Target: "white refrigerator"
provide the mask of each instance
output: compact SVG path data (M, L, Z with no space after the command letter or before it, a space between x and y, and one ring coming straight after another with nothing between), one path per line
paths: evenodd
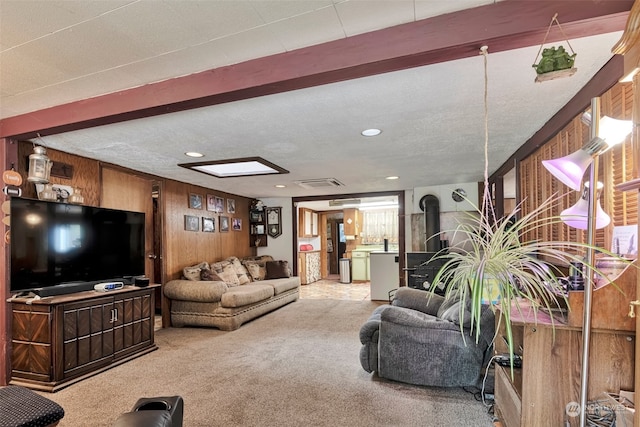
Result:
M389 292L399 287L399 256L398 252L376 252L370 254L370 300L389 301Z

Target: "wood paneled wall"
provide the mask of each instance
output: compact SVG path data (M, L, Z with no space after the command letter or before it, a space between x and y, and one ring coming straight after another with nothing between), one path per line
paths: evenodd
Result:
M212 262L218 261L233 255L240 257L254 255L256 249L250 247L248 226L249 220L249 208L251 199L166 179L161 197L165 213L164 264L166 281L180 278L183 268L203 261ZM202 227L202 217L215 218L215 233L186 231L184 226L185 220L185 214L200 217L200 231ZM220 232L219 216L233 217L242 219L242 231L235 231L231 229L227 232ZM219 214L206 210L206 197L208 193L225 199L225 212ZM190 193L202 195L203 209L191 209L188 202ZM227 213L226 198L235 199L235 214Z
M47 149L47 156L55 163L64 163L73 167L73 175L71 179L67 179L53 176L49 179L51 183L69 186L76 188L80 188L84 197L84 205L99 206L100 202L100 163L94 160L54 150ZM33 144L29 142L20 142L18 149L18 164L15 169L23 176L24 181L22 185L23 197L30 198L37 198L35 186L27 182L28 170L28 156L33 153Z
M519 163L519 177L520 193L523 199L522 208L523 213L530 212L556 193L560 198L559 203L541 214L545 217L558 216L562 210L574 205L580 196L580 192L570 190L542 166L542 160L552 159L569 155L582 147L590 139L589 127L582 122L578 115L555 136L530 156ZM633 160L630 136L625 143L617 145L600 156L599 181L603 182L604 186L600 199L603 210L609 214L612 220L609 226L596 231L596 245L611 250L610 243L614 226L632 225L638 223L637 192L624 192L616 190L615 186L632 178ZM601 114L618 119L631 120L632 111L633 89L631 83L619 83L601 96ZM525 238L549 241L587 241L586 232L558 223L550 226L540 228ZM586 172L585 179L589 179Z
M47 148L47 155L53 162L63 163L73 166L73 177L69 179L51 177L51 183L81 188L86 205L101 206L102 167L113 167L124 173L129 173L133 176L145 176L156 181L162 182L162 194L160 195L161 211L164 215L163 246L163 264L164 276L167 281L181 277L183 267L206 261L211 262L221 260L233 255L238 257L254 255L256 250L250 247L248 228L250 199L243 197L172 180L165 179L110 165L105 165L98 161L53 150ZM24 197L37 198L35 186L27 182L28 170L28 156L33 152L33 144L22 141L19 145L19 163L15 168L25 178L22 187ZM220 233L219 216L242 219L242 230ZM208 193L225 199L225 213L217 214L206 209L206 197ZM198 216L200 223L200 231L185 231L185 215ZM213 217L217 223L215 233L202 232L202 217ZM188 201L191 193L202 195L203 209L190 209ZM235 214L227 213L226 199L235 199Z

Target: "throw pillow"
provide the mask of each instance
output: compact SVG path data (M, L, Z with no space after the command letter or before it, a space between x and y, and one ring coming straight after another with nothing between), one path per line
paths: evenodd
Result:
M265 279L270 279L285 278L290 277L290 273L288 265L288 261L284 260L277 261L266 261L266 272Z
M204 268L209 269L209 265L206 261L201 263L194 266L186 267L183 270L183 275L187 280L196 281L201 280L201 273Z
M232 264L227 264L221 272L216 272L217 275L230 287L236 286L240 285L238 277Z
M244 261L244 265L248 271L253 281L260 281L265 279L266 273L266 263L255 261Z
M245 268L237 257L229 257L226 261L230 262L234 269L238 277L239 283L241 285L247 284L251 282L248 276L248 272L246 268Z
M201 274L201 280L204 281L224 281L216 272L212 270L207 268L208 269L202 269Z

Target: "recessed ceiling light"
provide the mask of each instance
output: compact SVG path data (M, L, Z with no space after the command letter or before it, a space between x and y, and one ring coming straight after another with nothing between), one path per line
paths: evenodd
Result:
M241 158L212 161L178 164L183 167L214 176L220 178L236 177L260 175L275 174L285 174L290 172L260 157L249 157L247 158Z
M275 185L276 188L286 188L286 185L280 184Z
M184 154L189 157L197 158L204 157L204 154L197 152L185 152Z
M391 180L396 180L400 178L397 176L389 176L384 179Z
M382 131L380 129L372 128L371 129L367 129L361 132L362 135L365 136L370 137L379 135Z

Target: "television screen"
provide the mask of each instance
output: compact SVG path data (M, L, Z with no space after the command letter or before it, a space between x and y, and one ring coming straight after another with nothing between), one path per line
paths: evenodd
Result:
M11 198L10 225L11 239L10 292L35 291L44 288L73 283L97 283L101 281L122 281L124 277L144 275L145 259L145 217L143 213L18 198Z

